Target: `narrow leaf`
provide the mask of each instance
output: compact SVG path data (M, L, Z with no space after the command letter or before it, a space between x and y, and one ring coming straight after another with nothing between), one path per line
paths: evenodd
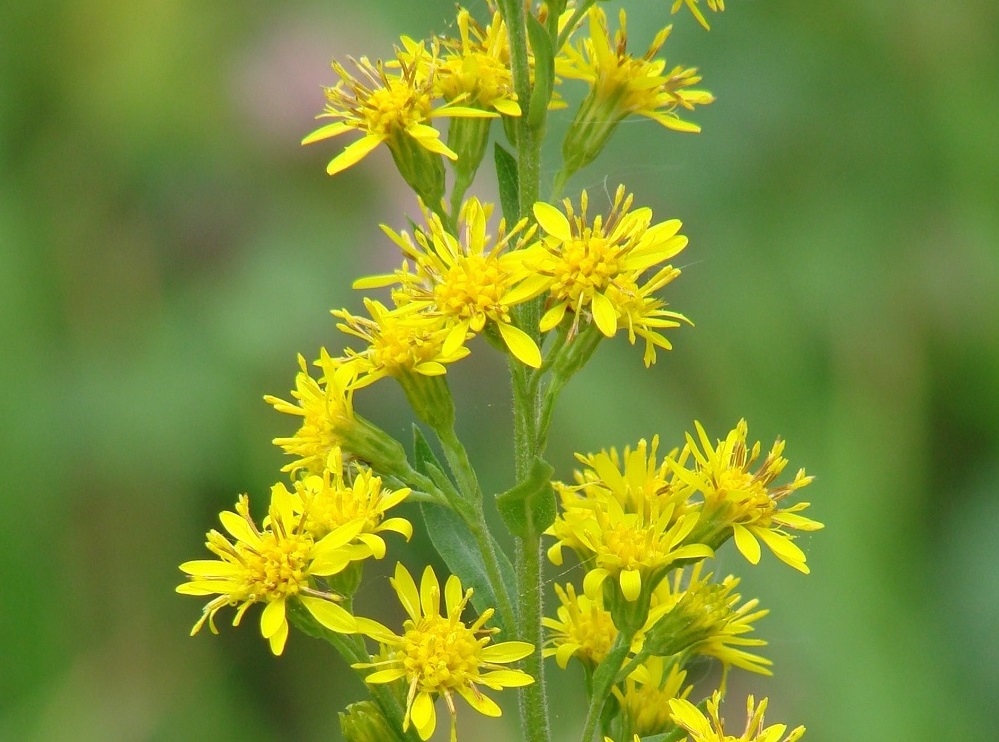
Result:
M554 81L554 52L552 39L547 30L534 15L527 14L527 28L530 45L534 53L535 61L535 79L528 112L528 124L532 129L539 130L543 123L552 94Z
M494 158L496 169L501 203L504 216L508 223L513 224L519 219L519 189L518 166L516 158L498 143L494 144Z
M471 530L456 512L442 506L427 503L420 505L427 531L435 548L444 560L451 572L459 577L463 586L473 588L472 603L480 614L488 608L497 608L499 601L488 576L484 561ZM497 546L496 550L504 592L511 597L516 595L516 581L512 565L504 553ZM502 629L504 637L514 637L515 627L505 625L501 613L497 612L492 621Z

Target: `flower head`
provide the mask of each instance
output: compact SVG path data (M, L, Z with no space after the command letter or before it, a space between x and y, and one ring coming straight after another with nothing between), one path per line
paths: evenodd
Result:
M668 705L670 700L687 698L693 686L684 687L687 673L679 665L667 658L653 656L647 658L625 678L622 684L614 687L613 691L619 702L626 725L638 738L663 733L672 723Z
M364 303L371 318L356 316L345 310L334 310L333 315L343 320L337 327L342 331L366 341L368 346L359 352L347 349L347 356L356 373L353 388L366 386L385 376L400 376L406 374L418 374L426 376L436 376L446 373L446 366L467 356L470 352L464 345L465 337L452 332L442 317L422 310L418 304L412 303L390 310L378 301L365 298Z
M665 61L656 57L669 35L671 27L661 29L642 58L627 53L626 12L622 9L619 16L619 28L612 37L603 8L595 6L588 11L590 34L575 46L567 45L556 59L556 73L565 78L584 80L590 87L590 92L579 108L563 143L564 167L568 176L595 159L621 120L631 114L645 116L672 130L683 132L700 132L699 126L679 118L677 111L711 103L715 98L706 91L692 88L702 80L696 69L679 66L667 69Z
M648 633L645 647L654 654L667 656L682 653L717 658L722 664L725 672L732 666L763 675L771 675L770 660L750 652L746 648L766 645L765 640L746 637L755 628L753 624L769 612L758 608L759 600L752 599L740 605L741 596L734 591L740 580L730 575L719 582L711 582L712 574L702 575L703 561L691 567L689 575L685 574L685 569L678 570L673 577L660 583L655 595L663 612L662 618Z
M398 57L397 63L387 65L380 61L373 65L366 57L353 61L359 76L352 75L336 61L331 65L341 80L326 90L327 106L319 118L333 118L335 122L321 127L307 136L302 144L309 144L354 131L363 134L362 138L349 145L328 164L327 173L334 175L357 163L383 142L388 146L403 178L429 203L438 203L444 192L444 175L441 156L454 160L458 156L440 140L440 134L429 122L441 117L493 117L499 114L458 105L457 101L435 106L436 93L433 73L437 64L422 44L415 44ZM390 66L398 66L399 72L389 70Z
M383 226L386 233L401 249L406 259L401 269L390 275L369 277L355 282L355 288L374 288L391 285L399 286L393 292L394 301L402 307L413 307L442 320L450 331L443 345L443 353L456 352L469 336L480 332L490 323L511 353L525 364L536 367L541 363L540 351L530 336L514 324L510 308L530 297L518 289L518 283L527 276L523 268L523 251L507 249L517 234L522 241L530 238L531 232L524 233L526 219L507 231L505 221L501 221L495 238L487 232L487 224L493 207L473 197L464 202L458 220L457 237L448 232L437 215L426 212L427 229L417 228L413 237L406 232L397 233Z
M513 641L490 645L490 636L497 630L483 628L494 611L487 609L470 626L463 623L461 616L471 596L471 589L463 591L459 579L452 574L444 587L445 615L440 610L441 589L437 577L430 567L425 568L418 591L411 574L399 563L391 583L409 617L404 623L402 635L397 635L374 621L362 618L360 629L383 645L382 655L373 662L355 664L355 668L372 668L376 671L365 677L368 683L389 683L403 679L407 685L404 731L412 723L423 740L429 739L436 727L435 698L444 696L451 716L451 739L456 738L456 713L454 694L460 695L476 710L487 716L500 716L500 706L480 692L479 685L495 690L531 684L535 679L522 671L505 668L501 664L521 660L533 651L533 646L525 642Z
M386 512L403 501L410 494L410 489L389 490L383 488L381 479L368 468L353 461L347 473L341 468L325 471L323 476L311 475L294 481L294 493L289 492L282 483L274 486L284 491L282 495L292 497L293 508L303 519L302 527L317 540L348 523L360 521L361 527L355 538L367 547L375 558L382 559L386 550L385 542L379 534L390 531L402 534L408 541L414 529L409 521L401 517L385 518Z
M216 530L208 532L206 547L218 556L218 560L196 560L183 563L180 567L190 578L176 588L179 593L198 596L217 595L205 607L191 634L196 634L207 621L212 632L218 634L214 619L219 610L227 606L237 607L233 625L238 625L247 609L256 602L266 604L261 616L261 632L276 656L282 653L289 631L286 610L288 600L298 600L325 628L342 633L353 633L358 629L354 617L336 603L341 597L320 589L314 578L332 576L344 570L350 563L371 555L368 545L352 543L365 524L358 518L338 527L318 540L303 526L303 517L296 513L294 498L281 486L273 491L268 515L261 530L250 517L248 496L239 497L235 512L223 511L219 517L229 537Z
M611 211L606 219L598 215L591 223L587 217L588 199L586 191L582 191L579 215L567 198L564 202L565 214L549 204L538 202L533 209L544 235L541 245L524 254L525 265L537 275L528 283L536 293L549 291L548 308L541 320L540 329L545 332L559 325L567 313L572 312L572 333L576 331L583 317L589 315L603 336L611 337L620 329L627 329L632 343L637 333L659 347L672 347L658 333L658 328L674 326L677 319L686 320L682 315L661 311L661 303L649 303L651 293L668 283L679 274L679 270L664 264L684 249L688 239L678 233L682 223L675 219L652 224L652 209L645 207L632 210L633 197L620 186L617 190ZM643 281L644 273L658 265L659 271L648 281ZM654 351L646 351L646 363L654 359Z
M542 622L545 627L551 630L550 645L543 650L544 657L554 656L560 668L565 669L570 658L574 656L590 667L596 667L608 654L618 633L610 613L603 607L601 595L591 599L584 595L577 595L573 585L569 584L564 588L556 584L555 590L561 604L557 611L557 619L543 617Z
M323 348L319 364L324 372L319 381L310 377L304 356L298 356L300 370L296 376L296 388L291 393L297 405L267 394L264 399L278 411L302 417L302 425L293 436L275 438L273 442L287 453L297 458L281 470L294 473L302 468L319 475L327 468L330 455L342 445L345 431L353 424L352 387L353 371L344 365L342 359L332 359Z
M780 724L764 727L764 714L769 699L764 698L757 707L751 694L747 699L747 721L743 734L736 736L726 733L724 720L720 718L719 709L722 695L716 690L707 702L707 715L700 711L693 703L685 699L673 699L669 701L670 712L676 724L687 731L691 742L795 742L803 736L806 729L802 726L795 727L785 738L786 724Z
M773 482L782 472L788 462L783 456L784 441L778 439L755 472L749 471L760 454L760 443L756 442L750 450L747 446L748 425L741 419L725 440L713 445L700 423L695 422L698 441L688 434L681 462L688 454L694 458L694 469L686 469L679 461L671 464L677 478L703 497L703 520L708 533L704 537L710 544L720 531L726 538L730 530L738 549L751 564L758 564L761 554L759 541L763 541L778 558L803 573L809 573L805 555L793 541L794 536L787 530L811 531L821 529L823 524L798 514L809 507L809 503L801 502L783 509L782 501L814 480L801 468L790 483L773 487Z
M444 50L439 63L435 80L439 94L446 101L463 101L467 105L495 111L508 116L521 116L521 111L513 86L507 30L499 10L494 11L490 24L484 27L476 21L466 9L459 8L457 17L458 39L442 39Z
M677 561L711 556L714 552L705 544L691 542L688 538L699 520L697 509L689 509L667 480L665 462L657 465L655 458L657 442L654 438L650 453L644 440L633 450L625 449L623 471L616 451L577 457L589 467L576 475L578 485L571 487L555 482L562 499L562 511L547 532L558 540L547 552L553 564L561 564L563 546L571 547L589 570L584 580L584 591L591 599L605 579L612 576L618 583L625 601L635 601L645 586L648 591L654 589L670 565Z

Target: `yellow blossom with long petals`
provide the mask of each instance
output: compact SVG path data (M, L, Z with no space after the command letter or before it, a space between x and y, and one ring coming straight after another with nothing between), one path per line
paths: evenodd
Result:
M323 476L311 475L294 481L294 493L289 492L282 483L274 486L285 491L286 495L294 497L294 510L303 516L303 528L318 539L348 523L359 520L362 526L356 537L379 560L385 555L386 545L380 534L389 531L401 534L408 540L412 537L413 525L402 517L385 518L386 512L400 503L410 494L410 488L402 488L395 491L383 488L382 479L358 462L350 462L348 472L341 467L325 471Z
M522 671L505 668L503 664L523 659L535 648L526 642L514 641L490 644L490 636L497 630L483 628L494 612L489 608L468 626L460 619L472 594L471 588L463 591L459 579L453 575L448 578L443 593L446 613L442 615L440 583L430 566L423 571L419 591L410 573L399 563L390 581L409 617L404 623L402 636L369 619L360 619L360 630L383 645L383 652L371 662L354 664L354 668L375 670L364 679L370 684L389 683L401 680L406 683L406 709L403 730L413 724L422 740L428 740L436 727L435 699L443 695L451 716L451 740L456 740L456 709L453 696L460 695L476 710L487 716L499 716L501 711L498 705L479 690L480 685L494 690L531 684L535 679Z
M475 20L466 8L459 8L457 16L458 39L442 38L444 51L437 69L435 80L440 96L447 101L461 100L467 105L495 111L504 115L517 117L521 115L521 109L514 91L510 60L508 35L505 22L498 10L493 12L490 24L484 27Z
M330 454L342 444L344 432L353 424L352 389L355 372L340 359L333 359L323 348L319 364L324 373L318 381L310 376L304 356L298 356L300 370L296 377L296 388L292 392L296 405L269 394L263 398L278 411L301 417L302 425L293 436L275 438L273 442L287 453L298 458L281 469L293 473L303 468L315 474L321 474L327 467Z
M685 699L692 690L692 686L684 686L687 674L676 662L666 658L653 656L647 658L618 685L614 686L613 691L620 705L624 727L638 738L662 733L673 725L668 702L673 699Z
M643 207L632 210L633 197L621 185L616 192L612 208L606 219L599 215L590 222L587 215L589 195L583 190L578 215L568 199L564 200L565 213L543 201L534 205L534 213L544 234L540 245L525 252L524 265L534 274L525 281L520 290L530 296L548 292L547 309L540 321L540 331L546 332L559 325L568 312L573 314L570 334L575 334L583 317L589 317L604 336L611 337L620 329L627 329L631 340L636 333L647 337L658 334L657 327L667 327L659 321L668 317L685 319L682 315L662 314L658 305L646 307L648 297L679 274L679 269L662 265L680 253L687 244L687 238L679 233L681 221L674 219L652 224L652 209ZM657 266L661 266L651 280L643 282L644 273ZM666 341L653 339L655 346L670 348ZM647 366L655 358L646 351Z
M769 613L767 609L758 609L759 601L753 598L740 605L741 595L734 591L741 580L729 574L720 582L711 582L712 573L702 574L704 562L699 562L687 573L685 569L678 570L671 578L660 583L655 596L662 611L661 620L652 631L648 646L653 654L673 655L681 652L718 659L723 665L722 688L729 668L736 667L762 675L772 676L770 660L748 651L747 647L766 646L766 640L746 637L754 630L754 623Z
M706 704L706 714L687 699L673 699L669 701L670 712L676 724L687 731L689 742L795 742L803 736L805 728L799 725L784 737L788 725L780 724L764 727L764 714L769 701L765 697L757 707L753 695L747 696L747 721L743 733L737 736L727 733L724 720L720 717L719 708L721 701L721 694L716 690Z
M447 324L442 316L426 311L414 302L391 310L376 300L365 298L364 303L371 318L356 316L345 310L333 310L333 315L344 321L336 326L342 331L368 342L367 348L358 352L348 349L346 353L349 363L355 370L354 389L366 386L385 376L397 376L407 373L434 376L446 374L446 366L466 357L470 351L464 346L465 336L458 337Z
M354 617L338 604L340 596L320 589L314 578L332 576L344 570L350 563L370 556L371 551L365 544L352 544L365 525L361 518L343 524L317 540L303 525L303 516L297 513L292 495L280 486L273 491L269 511L263 530L259 529L250 515L248 496L241 495L234 511L221 511L220 520L229 537L216 530L208 532L206 547L218 556L218 560L196 560L183 563L180 567L190 578L175 589L180 593L197 596L217 595L205 607L191 634L196 634L207 621L212 633L218 633L214 620L218 611L227 606L237 607L233 625L238 625L247 609L256 602L266 604L261 616L261 632L275 655L282 654L289 632L286 609L289 600L299 601L320 624L337 633L353 633L358 629Z
M706 91L689 89L701 81L696 69L677 66L667 71L666 62L656 57L670 34L671 26L659 31L643 56L635 57L627 52L626 12L621 8L619 15L619 29L611 36L605 12L597 5L588 12L590 32L576 47L568 46L556 60L556 72L565 78L585 80L592 88L592 95L605 106L616 120L630 114L643 115L670 129L686 132L700 131L697 125L681 120L676 113L677 109L693 110L695 106L713 103L714 97Z
M565 669L571 657L577 657L586 667L594 668L606 657L619 633L610 611L604 607L602 592L592 597L577 594L573 585L569 584L564 587L556 584L555 589L561 605L556 610L556 618L542 617L542 623L550 632L543 653L544 658L554 656L560 668ZM653 606L643 626L635 634L629 649L633 654L641 650L646 635L669 610L672 604L660 600L658 587L652 598Z
M524 231L527 223L524 219L507 232L505 220L501 220L495 238L488 233L488 221L494 207L473 197L465 201L459 214L457 236L450 234L436 214L425 212L427 229L417 228L413 237L406 231L398 233L383 225L383 230L401 249L405 258L402 268L392 274L364 278L354 282L354 288L368 289L394 285L393 300L402 307L412 307L443 319L449 328L449 335L443 346L443 353L455 352L472 335L482 332L490 322L512 355L529 366L538 367L541 362L540 350L530 336L514 323L511 308L527 298L517 285L525 276L523 250L509 250L510 242L517 236L522 241L530 239L532 231Z
M782 455L785 444L779 437L755 473L749 470L761 452L760 442L756 442L750 450L747 446L748 427L745 420L741 420L724 440L713 445L700 423L695 421L698 441L688 434L687 441L681 460L688 454L694 458L694 469L688 469L679 462L670 463L677 478L703 497L702 518L706 529L731 532L738 549L751 564L758 564L761 554L760 541L766 544L778 558L803 573L809 573L804 552L793 542L794 536L787 530L810 531L821 529L823 524L800 515L810 504L802 501L788 508L781 508L783 500L812 482L813 478L800 469L789 484L771 486L789 462ZM710 533L706 540L711 541L715 535Z
M497 114L450 103L434 106L436 95L433 78L421 73L423 56L431 54L421 47L419 52L406 55L409 59L400 61L401 70L397 73L388 70L383 62L372 64L365 56L354 62L360 77L355 77L336 61L331 64L340 79L334 87L326 88L327 107L318 118L338 119L314 131L303 140L302 144L309 144L354 131L363 134L362 138L349 145L328 164L327 173L334 175L357 163L382 143L387 143L398 161L401 153L408 151L412 143L431 153L454 159L458 156L440 140L440 133L428 122L439 117L491 117Z

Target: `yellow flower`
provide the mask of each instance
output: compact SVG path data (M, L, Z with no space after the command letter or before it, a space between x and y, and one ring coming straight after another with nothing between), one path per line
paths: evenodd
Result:
M524 283L536 295L548 290L548 308L540 322L540 331L545 332L559 325L568 311L573 313L571 334L575 334L586 310L603 336L612 337L620 328L627 328L631 339L636 332L648 337L662 317L681 315L657 314L659 305L645 306L649 295L680 273L669 265L661 268L649 282L641 283L644 272L676 256L687 245L687 237L678 234L682 222L675 219L652 224L652 210L646 207L631 210L633 196L625 194L624 186L618 186L612 209L606 220L598 215L591 224L587 219L588 195L582 191L578 216L567 198L564 202L566 214L546 203L535 203L534 213L545 235L540 246L526 251L523 257L525 265L537 275ZM655 342L660 347L670 347L664 340Z
M610 614L602 605L602 598L598 595L592 600L584 595L578 596L570 583L564 589L559 585L554 586L561 605L557 610L558 619L543 617L542 624L552 631L549 640L551 645L543 650L544 657L554 656L559 667L565 669L570 658L574 656L590 667L596 667L608 654L618 633Z
M657 463L658 437L649 446L643 438L634 449L625 448L621 457L615 449L576 457L587 467L575 473L576 485L553 483L562 503L561 512L546 533L557 539L548 551L549 559L556 565L561 564L563 547L571 548L590 570L584 581L585 595L591 596L606 576L618 577L623 595L631 602L640 594L643 579L658 582L665 568L676 560L711 555L708 546L684 542L698 521L698 510L688 508L685 497L673 487L666 459Z
M570 657L576 657L589 668L595 668L607 655L619 632L613 621L611 613L604 607L602 594L598 593L592 599L584 595L577 595L573 586L569 584L564 588L555 584L555 590L561 604L557 611L557 619L542 617L543 626L551 630L543 656L547 657L554 656L559 667L566 669ZM643 626L638 630L633 638L630 651L636 653L642 649L646 633L665 615L671 605L658 600L658 589L652 596L653 607Z
M359 520L362 527L356 537L377 559L382 559L386 550L385 542L378 534L388 531L399 533L408 540L412 537L413 527L409 521L401 517L385 518L386 512L403 501L410 493L409 487L393 491L382 488L382 480L368 468L353 461L349 478L345 478L343 469L326 470L322 476L311 475L294 482L294 494L290 493L282 483L274 486L280 488L283 496L292 497L294 510L303 517L303 526L314 538L319 539L344 525Z
M659 734L673 725L669 710L669 700L686 698L692 690L692 686L683 687L687 673L671 659L650 656L628 675L623 684L614 686L613 691L619 702L625 725L637 738Z
M325 627L338 633L353 633L358 629L354 617L336 603L341 597L319 589L313 578L330 576L342 572L351 562L368 557L372 553L366 545L351 544L365 525L361 519L350 521L317 540L302 525L302 517L295 513L293 497L283 487L273 490L268 517L261 532L250 516L247 496L241 495L234 511L224 511L219 515L222 524L233 540L216 530L209 531L206 546L220 559L188 561L179 566L190 579L176 588L177 593L199 596L217 595L205 607L191 634L196 634L207 621L212 632L218 634L214 619L218 611L227 606L237 607L233 625L238 625L247 609L258 601L266 604L261 616L261 632L275 655L282 654L289 631L286 610L287 600L297 600Z
M443 345L443 353L456 352L469 336L480 332L491 322L505 345L518 360L532 367L540 367L541 353L535 342L512 321L511 307L527 298L516 284L526 276L523 266L523 250L508 250L512 239L524 230L527 220L522 220L508 232L502 219L495 238L487 233L487 223L493 207L473 197L464 202L458 220L458 238L448 232L437 215L426 212L427 229L415 229L415 239L406 232L397 233L383 225L383 230L401 249L407 262L393 274L360 279L353 284L355 288L366 289L398 285L392 296L401 307L416 307L431 315L443 318L449 328L449 334ZM531 233L521 235L520 240L530 239Z
M669 35L671 26L659 31L644 56L636 58L627 52L626 12L622 8L619 17L619 30L611 37L604 10L595 5L588 13L590 34L575 46L567 45L556 58L555 72L564 78L584 80L590 87L590 91L577 112L563 142L564 178L591 162L598 155L621 120L631 114L645 116L672 130L683 132L700 132L698 125L680 119L678 109L693 110L695 106L713 103L714 97L706 91L691 88L701 81L696 69L677 66L667 71L665 60L655 58Z
M435 80L439 94L447 101L464 101L467 105L494 110L504 115L517 117L522 114L513 87L512 73L510 69L509 46L506 26L499 11L494 11L491 24L484 28L463 8L458 8L457 23L460 39L442 39L445 52L438 66Z
M294 404L270 395L263 398L278 411L302 417L302 425L293 436L274 438L274 444L284 449L286 453L298 457L281 470L293 473L303 468L314 474L322 474L328 467L328 460L332 452L343 444L345 431L352 426L354 418L352 403L353 370L344 364L343 359L332 359L323 348L319 364L324 373L319 382L309 375L306 361L302 355L298 356L300 371L296 376L296 388L291 394L298 402ZM340 466L337 460L330 469Z
M317 118L333 118L335 122L321 127L307 136L302 143L309 144L354 131L361 133L363 137L349 145L328 164L327 173L334 175L354 165L382 143L387 145L402 176L426 202L436 207L444 193L444 174L441 156L454 160L458 155L440 140L440 133L429 123L437 117L496 117L497 113L456 105L456 101L434 106L436 95L433 73L438 63L422 44L414 44L396 62L387 65L380 61L373 65L365 56L355 61L359 77L353 76L335 60L332 65L340 80L335 86L326 89L327 106ZM399 66L399 72L388 71L390 66Z
M675 15L682 6L686 6L698 21L703 28L710 31L710 26L698 6L698 0L674 0L671 12ZM725 10L724 4L724 0L705 0L709 9L714 12L721 12Z
M355 668L376 670L365 678L368 683L390 683L403 679L407 686L404 732L412 722L422 740L428 740L436 726L435 700L439 695L445 698L451 717L451 740L456 739L456 711L453 695L459 694L476 710L487 716L500 716L501 710L496 703L480 692L479 685L496 690L527 685L535 681L531 676L521 671L504 668L501 664L520 660L531 653L535 647L525 642L513 641L490 645L490 636L497 630L482 628L494 612L488 608L469 626L460 619L472 593L471 589L463 591L459 579L453 575L448 578L444 591L446 615L440 613L441 584L429 566L423 573L419 590L409 572L399 563L391 583L409 617L404 623L402 636L369 619L359 619L359 629L383 645L383 654L373 662L354 664Z
M713 446L700 423L695 421L700 445L689 434L681 460L689 453L694 459L695 468L691 471L677 462L670 463L674 472L692 491L699 492L704 500L702 516L706 527L726 533L731 529L737 548L750 563L758 564L761 554L759 541L763 541L778 558L803 573L809 573L805 555L793 541L794 536L785 529L811 531L821 529L823 524L798 514L810 506L805 501L783 509L779 507L784 499L813 481L801 468L790 483L775 487L771 486L788 462L782 455L784 443L779 437L755 473L749 470L760 454L760 443L756 442L751 451L747 447L748 425L742 419L724 440ZM710 534L709 543L716 534Z
M795 727L785 738L786 724L778 724L764 728L764 714L768 701L765 697L757 707L751 694L747 699L747 722L744 732L738 736L726 734L724 720L719 717L719 707L722 695L716 690L707 702L707 714L702 713L694 704L685 699L673 699L669 701L670 711L676 724L688 732L690 742L795 742L803 736L806 729L802 726Z
M378 301L365 298L364 303L370 315L370 319L353 315L346 310L334 310L332 314L344 321L336 326L342 331L368 342L368 347L359 353L347 349L348 362L355 370L354 389L366 386L387 375L398 376L409 373L433 376L446 374L446 365L462 359L471 352L464 346L465 336L458 338L447 325L443 317L424 311L420 305L412 303L390 310Z
M756 673L769 676L771 661L748 651L744 648L767 645L765 640L748 638L744 635L752 632L756 621L769 613L768 609L757 610L760 601L752 599L740 605L741 595L733 592L741 580L730 575L718 583L711 582L712 573L701 576L703 561L693 566L688 579L683 568L678 570L671 580L663 580L655 594L663 611L662 618L650 632L646 647L654 654L671 655L682 652L717 658L722 664L725 672L732 666Z

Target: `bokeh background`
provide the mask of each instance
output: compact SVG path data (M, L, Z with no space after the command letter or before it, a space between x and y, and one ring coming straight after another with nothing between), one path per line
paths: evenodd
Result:
M272 658L252 619L241 629L187 638L201 603L174 594L180 560L202 557L204 532L241 491L265 496L283 457L268 441L292 428L260 400L291 388L296 353L340 346L329 308L361 304L349 282L397 260L376 223L401 227L414 206L383 152L334 180L323 172L337 145L298 146L319 111L332 57L386 55L395 37L441 31L454 12L451 1L309 2L12 1L0 10L0 460L0 740L338 740L335 713L362 688L329 648L293 634L284 658ZM807 724L811 741L988 739L999 721L999 538L999 6L992 0L846 0L836 3L731 0L709 34L681 14L665 52L671 62L700 66L718 102L695 115L705 133L682 137L640 120L622 125L606 153L569 188L587 187L597 202L622 180L662 218L680 216L691 239L669 301L698 325L673 333L676 349L645 372L638 349L610 342L567 391L553 430L551 460L569 477L572 454L658 434L672 444L699 418L718 437L745 415L754 438L787 437L791 465L819 476L807 493L826 530L804 540L814 574L804 578L768 556L753 570L727 551L719 566L744 575L743 589L773 611L759 628L776 663L776 678L737 678L733 692L772 696L771 719ZM511 484L509 457L495 442L510 433L503 366L483 344L453 371L462 431L489 487L499 492ZM400 436L408 435L401 395L387 385L357 399L361 409ZM667 17L667 1L634 5L630 28L638 52ZM369 605L388 593L384 565L369 571ZM567 696L557 703L558 724L575 730L579 717ZM502 738L504 726L478 727L468 711L461 716L464 732ZM420 538L393 553L415 565L428 559ZM571 113L560 112L551 123L556 139Z

